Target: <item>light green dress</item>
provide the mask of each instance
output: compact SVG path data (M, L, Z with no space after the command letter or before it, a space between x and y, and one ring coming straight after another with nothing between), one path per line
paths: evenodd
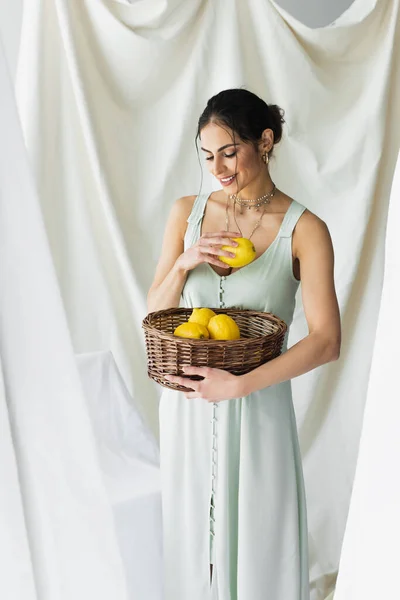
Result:
M211 404L201 399L188 399L180 392L164 388L159 407L163 523L165 600L309 600L309 582L306 505L302 468L290 380L242 397ZM291 326L295 304L295 295L299 284L292 272L292 231L306 207L293 200L285 216L277 237L265 252L253 262L228 276L219 276L208 263L201 264L190 272L183 289L181 305L189 307L236 307L274 313ZM192 246L199 238L204 210L209 194L201 194L196 199L189 218L184 248ZM212 562L214 566L211 587L209 566ZM287 333L282 352L287 349Z

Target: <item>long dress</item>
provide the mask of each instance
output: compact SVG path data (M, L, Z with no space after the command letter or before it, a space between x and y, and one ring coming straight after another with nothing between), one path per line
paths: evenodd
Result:
M210 404L202 399L188 399L180 392L164 388L159 407L165 600L309 600L309 580L306 503L301 459L290 380L241 397ZM220 276L205 262L189 272L182 294L181 305L188 307L235 307L275 313L290 326L295 306L295 296L299 283L292 272L292 232L305 207L292 199L277 236L267 250L253 262L228 276ZM199 238L204 211L209 194L200 194L194 202L185 237L185 248L192 246ZM213 563L213 577L210 585L210 563ZM287 351L287 331L282 352Z

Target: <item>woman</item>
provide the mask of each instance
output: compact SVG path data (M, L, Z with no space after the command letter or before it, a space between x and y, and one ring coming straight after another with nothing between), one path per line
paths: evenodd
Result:
M305 600L309 598L306 506L301 462L290 380L339 357L341 337L339 310L334 285L334 257L330 235L325 222L275 186L269 172L269 159L282 134L283 111L244 89L224 90L210 99L199 120L197 133L207 166L223 187L220 191L181 198L174 204L166 228L161 256L148 297L149 312L179 306L180 302L189 307L236 307L274 313L291 326L295 302L295 295L301 279L303 306L310 333L287 351L287 333L281 355L241 377L219 369L187 367L184 374L204 376L202 380L189 382L184 377L168 376L169 380L193 389L186 394L165 388L160 403L160 437L166 600ZM241 269L230 268L217 257L231 254L220 249L238 236L251 238L256 249L256 260Z

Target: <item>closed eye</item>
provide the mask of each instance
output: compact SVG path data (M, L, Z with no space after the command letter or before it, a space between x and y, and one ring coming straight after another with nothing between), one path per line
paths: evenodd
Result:
M231 158L235 156L238 153L236 152L235 152L231 154L223 154L223 156L227 158ZM211 157L206 157L205 161L206 160L208 161L213 159L212 155Z

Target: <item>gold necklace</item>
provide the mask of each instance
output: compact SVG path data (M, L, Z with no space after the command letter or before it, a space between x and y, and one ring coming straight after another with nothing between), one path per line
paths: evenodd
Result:
M261 206L270 203L271 199L276 193L276 186L274 183L271 191L259 198L254 200L247 200L240 198L235 194L231 194L230 196L234 201L235 204L238 204L242 207L246 207L249 211L251 207L257 209Z
M266 208L265 204L261 215L248 238L246 238L250 240L252 236L260 224ZM229 213L228 215L229 201L230 197L228 195L227 199L226 210L226 231L229 231ZM242 238L244 236L243 235L242 231L239 226L236 219L235 203L234 201L233 210L233 214L235 223L241 235Z

